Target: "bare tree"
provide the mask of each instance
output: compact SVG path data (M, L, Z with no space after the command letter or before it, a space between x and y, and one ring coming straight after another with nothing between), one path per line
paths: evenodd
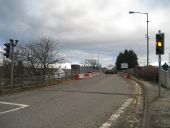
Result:
M50 72L51 73L54 71L52 67L55 67L51 65L64 60L66 60L58 54L59 50L58 46L59 44L58 42L50 38L39 38L41 39L31 41L28 43L19 43L16 48L15 50L14 59L14 72L15 77L27 76L34 75L45 75ZM10 64L10 61L7 59L0 59L0 60L4 60L2 62L2 67L0 67L0 71L4 69L8 69ZM2 76L1 74L0 77L8 77L9 75L10 74L5 75L5 71Z
M37 68L38 68L42 69L43 75L46 75L47 71L47 68L49 68L49 66L58 62L59 61L58 56L58 44L59 44L58 42L53 40L49 38L40 38L42 39L32 41L28 46L27 46L29 50L28 59L30 62L32 66L32 67Z
M95 59L85 59L85 60L84 64L90 66L88 67L93 67L93 68L97 66L97 60Z
M22 42L23 43L20 43L16 46L14 50L15 50L14 53L14 77L21 77L28 76L29 73L25 70L28 68L26 64L25 66L25 62L27 62L27 58L28 58L27 56L28 52L28 48L26 47L26 43ZM28 71L30 71L29 69Z

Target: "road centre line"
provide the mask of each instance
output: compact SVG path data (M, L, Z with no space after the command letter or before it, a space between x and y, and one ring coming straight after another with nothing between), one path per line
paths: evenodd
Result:
M1 102L0 100L0 104L4 104L9 105L18 106L20 106L14 109L9 110L1 112L0 111L0 115L3 114L15 111L29 106L30 105L20 104L7 102Z
M131 99L127 99L121 107L113 114L112 115L103 125L98 128L110 128L110 127L119 117L125 110L130 104L133 100L133 98L129 98Z

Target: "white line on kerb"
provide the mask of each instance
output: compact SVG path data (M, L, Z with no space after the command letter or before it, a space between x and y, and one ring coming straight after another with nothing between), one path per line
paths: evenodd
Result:
M24 108L29 106L30 105L20 104L14 103L4 102L0 102L0 104L4 104L9 105L18 106L20 106L14 109L9 110L1 112L0 111L0 115L3 114L14 111Z
M111 117L101 126L98 128L108 128L119 118L120 114L122 114L129 105L133 100L133 98L129 98L131 99L127 99L125 103L124 101L124 103Z

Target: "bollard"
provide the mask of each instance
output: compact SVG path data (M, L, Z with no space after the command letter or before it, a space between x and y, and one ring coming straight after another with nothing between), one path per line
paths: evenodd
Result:
M77 75L75 75L75 80L80 80L79 74Z
M127 79L131 79L130 73L127 73Z

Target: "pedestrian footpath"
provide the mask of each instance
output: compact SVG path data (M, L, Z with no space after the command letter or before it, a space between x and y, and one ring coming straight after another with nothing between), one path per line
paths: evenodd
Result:
M170 90L166 89L162 89L161 97L156 98L153 102L152 101L150 107L151 113L151 121L150 119L151 128L170 128Z
M158 84L146 82L147 81L142 81L142 82L145 87L147 91L147 101L148 111L147 116L149 116L150 117L146 118L150 120L146 122L149 124L145 125L148 127L146 128L170 128L170 90L162 87L161 90L161 95L162 96L158 97Z

